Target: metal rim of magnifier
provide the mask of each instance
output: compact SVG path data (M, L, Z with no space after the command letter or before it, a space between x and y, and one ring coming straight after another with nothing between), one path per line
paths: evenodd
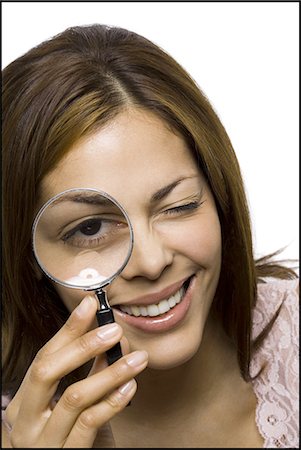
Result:
M98 289L103 288L111 283L122 271L127 264L129 260L132 253L133 246L134 240L133 228L128 215L126 211L122 206L117 200L107 193L101 190L94 188L72 188L61 192L48 200L40 209L37 214L34 221L32 228L32 245L35 258L38 264L41 269L48 277L48 278L64 287L76 289L86 291L90 291ZM35 231L40 218L43 213L47 207L57 199L68 193L78 191L87 191L94 192L108 199L119 208L125 217L127 221L129 227L130 233L129 248L127 256L123 263L115 273L106 279L103 283L99 283L85 287L71 284L60 280L50 274L40 261L36 250L35 237Z

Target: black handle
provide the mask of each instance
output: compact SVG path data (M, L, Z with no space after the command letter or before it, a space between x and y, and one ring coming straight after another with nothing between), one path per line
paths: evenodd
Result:
M96 312L97 322L98 320L98 325L101 326L111 323L115 322L113 313L112 309L104 309ZM117 360L122 357L122 353L121 349L120 342L118 342L111 348L106 352L108 364L110 365L112 364Z

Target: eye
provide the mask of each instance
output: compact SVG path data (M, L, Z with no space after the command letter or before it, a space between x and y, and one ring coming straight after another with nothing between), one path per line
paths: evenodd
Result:
M90 236L95 234L100 230L102 226L102 222L98 219L99 220L91 219L90 219L83 223L82 223L78 229L79 232L85 235Z
M64 243L74 247L79 247L86 248L95 247L103 243L112 242L125 226L126 225L117 220L106 219L100 218L89 218L79 223L75 226L66 232L61 238Z
M178 214L195 210L199 208L203 202L196 201L185 204L177 206L166 210L163 212L166 214Z

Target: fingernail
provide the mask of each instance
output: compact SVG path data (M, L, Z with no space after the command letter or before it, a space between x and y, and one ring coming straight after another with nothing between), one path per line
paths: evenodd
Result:
M119 392L124 395L130 392L133 388L136 382L133 379L122 385L118 388Z
M91 296L86 296L77 307L77 313L81 315L85 315L91 307L92 303L94 300L95 299Z
M133 367L137 367L141 365L147 361L148 357L148 355L146 351L135 351L135 352L130 354L126 359L127 364Z
M113 324L108 324L100 327L97 332L97 336L103 340L107 340L115 336L120 333L120 327L115 323L111 323Z

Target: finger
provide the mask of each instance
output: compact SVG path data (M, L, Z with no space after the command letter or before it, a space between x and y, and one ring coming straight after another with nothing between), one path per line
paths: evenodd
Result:
M108 366L106 355L102 354L104 355L99 355L95 358L92 366L89 372L88 376L90 376L102 370L106 367ZM122 336L120 343L121 345L122 355L128 354L130 352L130 348L128 340L125 336Z
M93 364L88 374L88 377L103 370L104 369L108 366L106 355L102 354L104 355L99 355L94 359Z
M67 321L63 326L47 344L42 347L36 357L41 358L54 352L63 347L85 333L90 327L95 315L97 308L97 303L94 297L89 295L84 298L71 314ZM28 371L21 384L12 402L8 411L9 418L13 424L19 412L19 407L27 390L29 371Z
M125 355L129 353L130 351L130 345L128 339L127 340L126 336L123 336L120 342L122 351L122 354Z
M120 359L113 364L102 371L72 385L67 388L59 401L56 405L44 431L50 436L54 433L63 442L67 437L65 430L71 429L81 413L94 404L98 403L116 388L134 377L146 368L148 355L145 351L137 351L125 356ZM64 429L60 424L64 423Z
M74 309L65 323L55 335L47 343L43 348L45 353L52 353L58 350L64 346L72 342L73 340L87 332L90 328L92 324L95 319L97 308L97 301L95 297L91 295L86 295L83 299L78 306Z
M114 417L118 413L123 410L135 394L137 387L136 381L132 379L121 386L110 394L102 401L83 411L78 418L65 444L65 447L72 448L83 448L87 447L92 448L98 429Z
M26 393L26 400L21 403L19 413L20 419L24 419L28 423L34 423L41 418L41 412L44 412L44 416L47 416L51 399L54 395L59 382L61 378L97 355L106 351L121 339L122 333L122 329L118 324L114 323L100 327L85 334L56 352L49 355L42 353L42 357L36 357L27 374Z

